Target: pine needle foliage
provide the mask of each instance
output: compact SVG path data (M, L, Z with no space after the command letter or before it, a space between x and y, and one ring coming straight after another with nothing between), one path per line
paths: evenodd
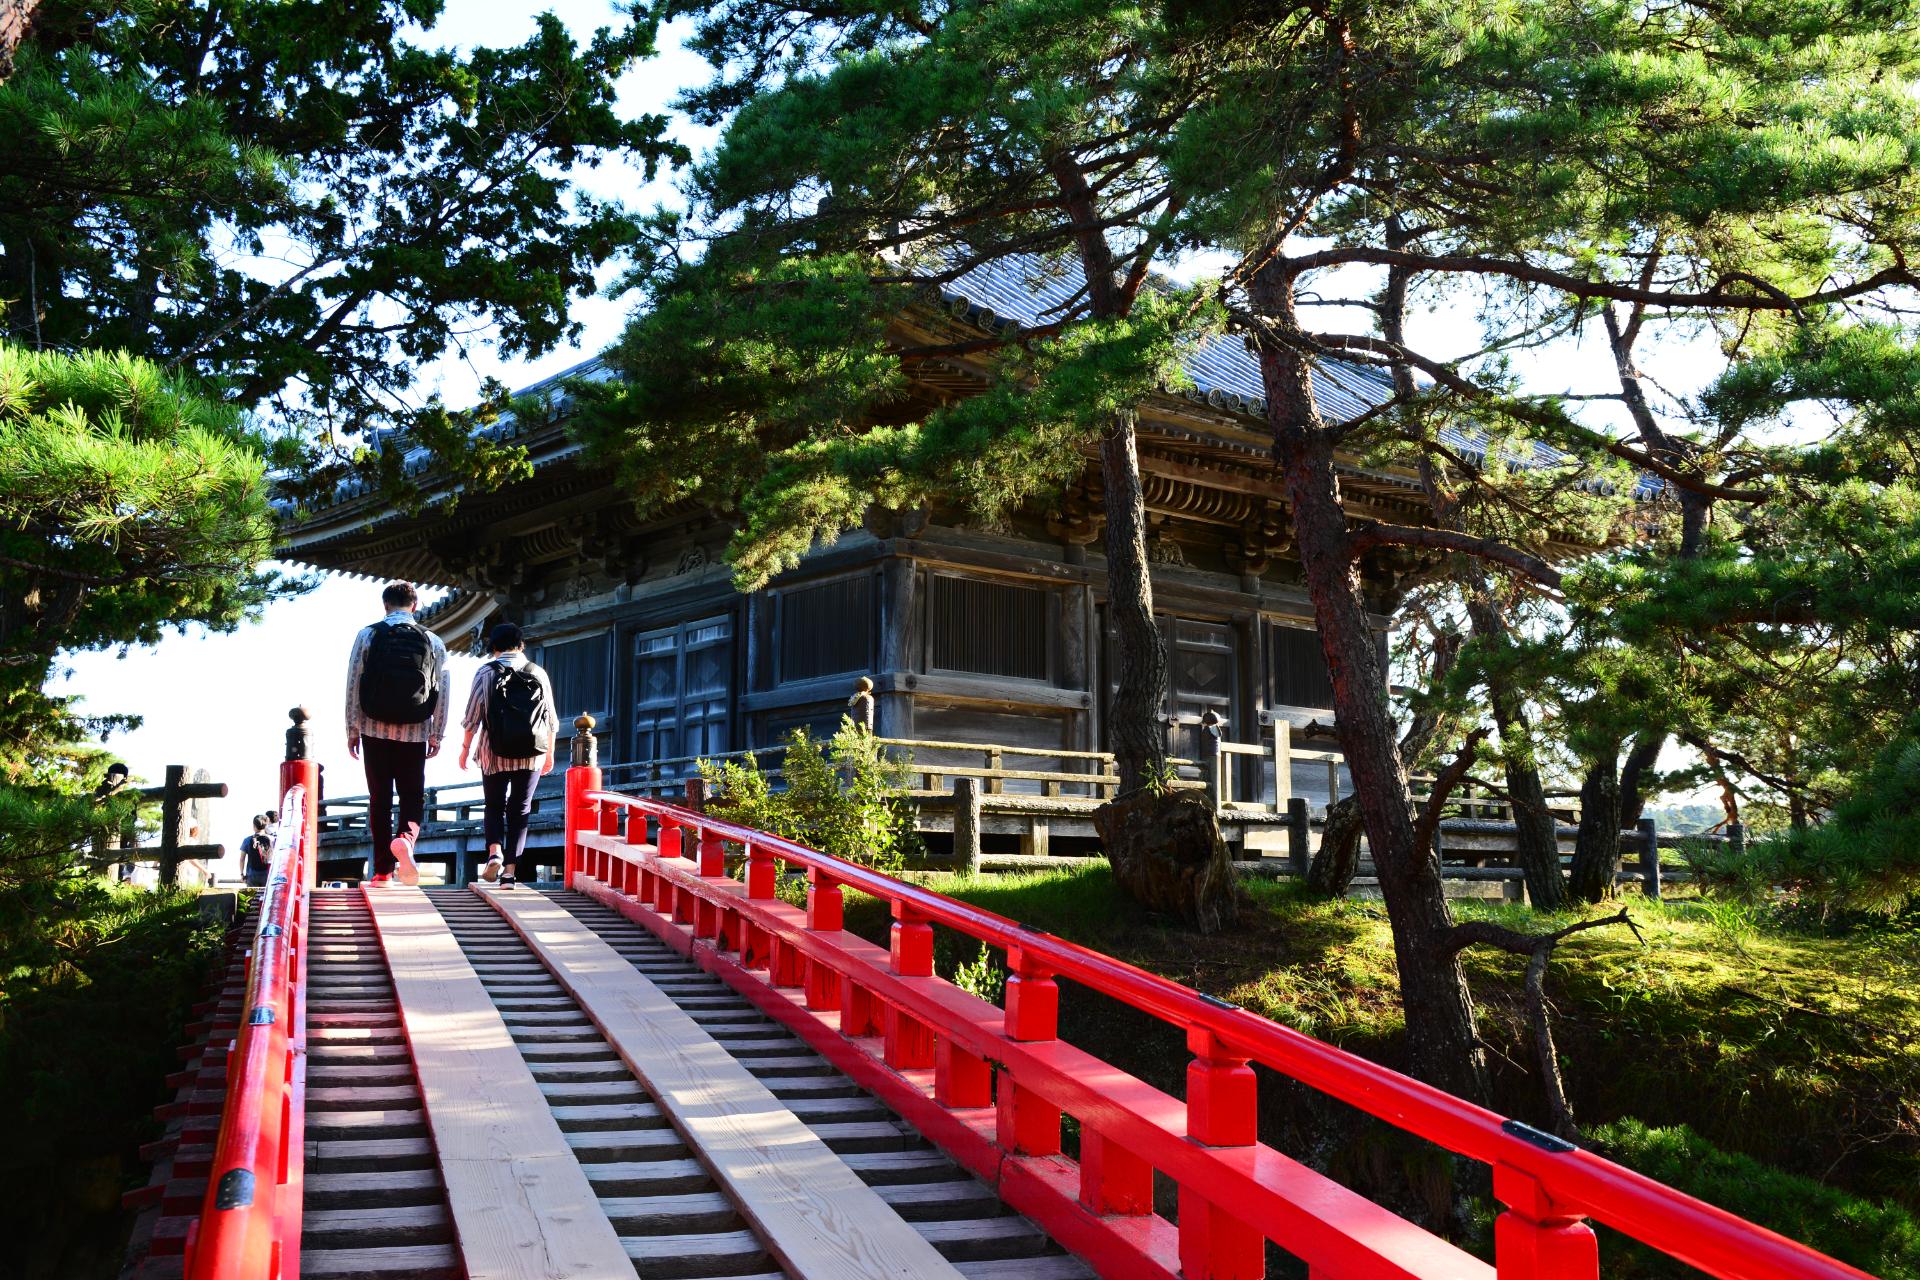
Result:
M651 173L683 152L666 139L663 115L626 116L615 103L618 78L655 51L651 24L630 18L577 42L551 13L517 46L442 43L427 35L444 14L440 0L282 0L99 7L43 0L0 90L0 338L34 348L124 350L211 385L246 409L268 409L308 455L290 478L323 493L351 466L402 501L418 496L388 429L402 429L460 482L487 486L525 473L521 451L473 435L505 407L505 388L490 384L477 411L455 412L416 386L421 366L488 341L507 354L538 356L580 335L570 302L598 291L600 269L640 237L642 223L618 201L586 194L570 175L622 155Z

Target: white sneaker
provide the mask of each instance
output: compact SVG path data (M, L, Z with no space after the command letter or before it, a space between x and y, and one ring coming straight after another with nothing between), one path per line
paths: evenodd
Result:
M414 856L414 843L413 838L403 835L394 838L390 844L390 850L396 860L395 877L404 885L417 886L419 882L419 872Z
M502 856L493 856L488 859L482 868L480 874L482 880L489 883L495 882L500 878L504 865Z

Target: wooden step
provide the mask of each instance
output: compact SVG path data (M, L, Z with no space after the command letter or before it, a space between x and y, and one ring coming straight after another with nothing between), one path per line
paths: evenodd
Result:
M394 1206L441 1202L445 1198L437 1170L429 1169L389 1169L354 1172L309 1173L304 1180L304 1203L310 1209L342 1208L364 1206Z
M451 1243L380 1248L313 1249L302 1246L300 1275L303 1280L462 1280L466 1274L457 1249Z
M364 1248L453 1243L453 1222L443 1204L384 1207L358 1206L348 1209L310 1209L303 1214L302 1245L303 1249Z

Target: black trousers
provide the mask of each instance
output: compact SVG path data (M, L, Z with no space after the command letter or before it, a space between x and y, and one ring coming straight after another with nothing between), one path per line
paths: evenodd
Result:
M503 859L512 867L516 880L530 881L536 878L536 867L524 851L537 774L536 770L529 768L483 774L484 811L483 826L484 840L488 846L502 845Z
M391 874L397 864L389 846L394 837L393 798L397 792L400 831L417 838L423 821L426 744L362 737L361 750L369 791L368 823L373 843L372 862L374 875Z

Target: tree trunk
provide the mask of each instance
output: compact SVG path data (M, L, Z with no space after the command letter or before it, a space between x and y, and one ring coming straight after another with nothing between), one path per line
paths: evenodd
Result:
M1621 810L1619 824L1622 830L1636 826L1642 816L1645 805L1645 780L1647 771L1652 768L1665 741L1665 733L1656 733L1637 738L1622 767L1620 778Z
M1162 712L1166 695L1168 665L1164 641L1154 616L1152 589L1146 552L1143 489L1138 463L1134 415L1121 414L1100 445L1106 516L1104 536L1108 584L1107 621L1115 642L1117 677L1108 716L1108 733L1123 794L1133 792L1165 774L1167 755Z
M1330 805L1326 813L1321 843L1310 864L1306 880L1309 892L1326 897L1344 897L1349 891L1358 867L1360 842L1363 830L1360 810L1355 796L1349 795Z
M1617 752L1610 751L1591 761L1580 790L1581 812L1574 855L1567 886L1571 901L1593 904L1613 896L1621 858L1621 784Z
M1550 810L1539 771L1528 758L1510 755L1506 762L1507 787L1515 821L1517 857L1524 872L1531 905L1538 910L1559 910L1566 904L1566 880L1561 864L1557 823ZM1527 729L1523 718L1509 725L1495 712L1504 744L1512 733L1523 735Z
M1393 731L1386 680L1355 580L1355 559L1337 487L1332 442L1319 416L1307 368L1299 353L1270 338L1260 344L1260 360L1276 459L1291 502L1296 542L1332 683L1335 721L1389 916L1405 1016L1409 1068L1417 1077L1463 1097L1480 1101L1488 1092L1472 1002L1458 957L1444 947L1452 923L1435 857L1416 857L1410 792ZM1296 328L1289 281L1277 279L1271 269L1254 278L1254 300L1266 316L1287 329Z
M1566 904L1566 887L1561 867L1556 824L1548 806L1539 772L1531 757L1530 728L1522 703L1501 672L1489 675L1487 683L1493 718L1501 736L1508 790L1516 829L1517 858L1524 873L1531 906L1540 910L1558 910ZM1483 576L1476 573L1468 585L1468 617L1474 634L1486 642L1503 645L1508 636L1508 622L1486 590Z
M1155 618L1145 544L1145 510L1135 436L1135 414L1129 409L1117 415L1100 448L1104 488L1109 625L1114 635L1118 670L1107 723L1121 794L1095 812L1096 826L1117 880L1125 891L1151 909L1169 912L1205 932L1231 918L1236 898L1230 859L1212 807L1158 786L1167 773L1165 731L1160 717L1167 690L1167 655ZM1058 183L1086 279L1092 316L1103 319L1122 317L1131 309L1132 294L1121 288L1092 185L1070 151L1052 156L1048 166Z
M1210 803L1203 792L1189 788L1170 791L1142 790L1126 794L1095 809L1094 822L1117 881L1132 898L1152 910L1169 914L1200 933L1213 933L1234 920L1237 902L1231 858Z
M1167 679L1167 655L1155 618L1145 539L1144 503L1132 413L1123 413L1102 442L1101 453L1107 519L1108 621L1114 637L1118 671L1107 724L1120 782L1120 796L1096 810L1095 823L1117 882L1127 894L1149 909L1169 914L1201 932L1212 932L1232 920L1237 897L1229 853L1210 805L1197 792L1169 790L1160 785L1168 773L1165 731L1161 718Z

